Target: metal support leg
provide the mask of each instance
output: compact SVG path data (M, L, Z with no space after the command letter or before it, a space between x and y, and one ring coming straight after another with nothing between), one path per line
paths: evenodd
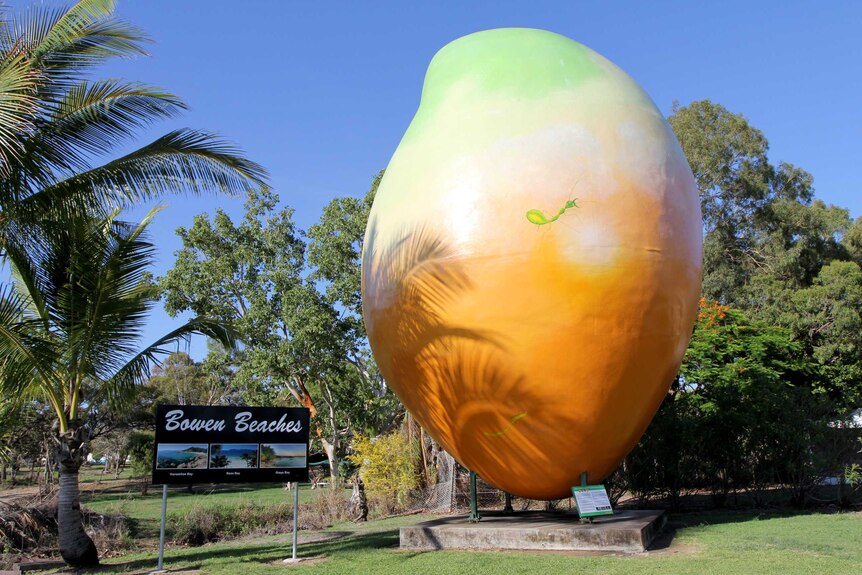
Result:
M292 545L292 559L295 563L297 560L297 549L298 513L299 493L298 482L294 482L294 503L293 522Z
M298 557L298 515L299 493L299 489L298 482L293 482L292 486L293 492L293 518L292 541L292 556L282 561L285 564L295 564L301 561Z
M588 486L588 475L585 470L581 475L581 486ZM593 523L592 517L585 518L581 518L580 521L582 523Z
M509 514L514 512L512 504L512 496L509 492L505 493L505 498L504 513Z
M478 511L477 497L476 476L475 472L470 471L470 509L469 522L476 522L480 521L481 517Z

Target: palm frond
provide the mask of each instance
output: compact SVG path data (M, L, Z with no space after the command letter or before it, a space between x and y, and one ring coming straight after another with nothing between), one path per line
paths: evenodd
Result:
M82 260L84 264L77 276L77 291L87 293L86 303L73 302L67 313L76 308L83 317L67 335L71 347L78 358L83 370L103 379L107 378L123 365L123 359L134 353L149 312L157 300L154 288L145 281L145 274L155 254L155 247L143 235L150 221L162 207L152 209L140 224L132 225L116 221L116 214L104 221L105 229L100 241L98 261Z
M5 251L4 255L10 266L10 273L15 284L15 290L17 294L23 294L27 297L25 301L33 316L40 319L46 332L50 330L50 322L43 297L44 278L38 264L40 259L39 255L43 248L33 235L28 234L25 242L13 241L19 238L18 234L12 234L8 241L4 245Z
M44 332L40 331L41 321L28 316L27 302L9 286L1 286L0 291L0 389L6 396L15 396L25 393L28 388L38 386L50 395L56 396L56 390L62 386L54 371L56 356L56 350Z
M95 82L80 82L67 90L45 120L40 122L28 142L31 153L43 155L47 152L51 156L41 158L37 165L49 163L62 163L62 167L69 171L87 170L91 167L88 156L107 153L133 135L137 129L150 125L157 120L174 117L187 107L178 97L163 90L138 83L104 80Z
M42 214L65 205L72 211L97 210L106 205L127 206L132 203L183 192L198 194L209 192L219 192L231 195L240 195L266 186L267 172L262 166L243 157L236 147L207 132L188 129L182 129L171 132L138 150L93 169L76 175L56 184L47 186L19 202L18 208L21 213L31 212Z
M65 10L37 7L29 11L23 18L14 20L10 28L16 36L25 42L34 67L49 71L52 77L52 83L62 82L71 78L80 77L82 71L112 57L121 57L146 54L143 44L149 40L139 29L114 17L115 0L81 0Z
M134 356L122 367L100 388L111 405L120 407L134 396L135 387L142 382L149 376L151 367L158 364L158 356L169 355L173 350L167 347L179 341L187 341L194 334L204 335L218 342L227 349L234 349L237 341L236 332L230 327L217 320L199 317L193 319L162 337Z
M33 117L38 101L35 96L36 84L39 74L29 66L20 50L13 46L2 52L2 61L0 61L0 177L5 177L10 173L13 162L23 152L22 137L33 130Z

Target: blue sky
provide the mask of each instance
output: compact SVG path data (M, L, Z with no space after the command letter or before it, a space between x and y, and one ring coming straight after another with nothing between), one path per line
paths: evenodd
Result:
M192 109L178 121L161 124L140 142L176 127L187 126L214 131L241 145L250 157L266 167L283 202L295 208L297 223L304 228L317 221L323 206L335 196L364 194L374 174L386 166L418 104L425 68L435 52L450 40L478 30L510 26L543 28L568 36L605 55L637 80L666 115L673 104L708 98L744 115L769 138L771 161L788 161L813 173L817 197L849 209L854 217L862 216L862 189L857 180L862 157L862 67L858 39L862 23L862 2L662 2L493 1L373 2L308 2L268 0L119 0L118 14L144 29L154 40L150 57L114 62L101 75L142 81L165 87L183 97ZM158 276L168 269L180 244L174 233L177 226L190 225L194 214L222 207L238 219L242 213L242 199L209 196L168 198L169 206L150 227L159 248ZM146 336L149 341L178 323L157 309ZM194 341L190 352L199 359L206 353L204 341Z

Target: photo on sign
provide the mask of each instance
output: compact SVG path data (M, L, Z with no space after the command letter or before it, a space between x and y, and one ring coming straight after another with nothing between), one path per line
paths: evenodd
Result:
M298 443L278 444L271 443L260 445L260 468L306 468L306 444Z
M208 461L208 444L190 444L160 443L157 449L156 465L157 469L206 469Z
M211 444L209 455L209 469L240 469L257 468L258 464L258 444Z

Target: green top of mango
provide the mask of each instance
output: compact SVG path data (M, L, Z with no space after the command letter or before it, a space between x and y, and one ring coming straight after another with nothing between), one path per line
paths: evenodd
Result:
M503 28L478 32L456 39L442 48L432 59L425 77L420 108L424 114L431 114L452 88L462 82L469 82L471 94L477 98L499 92L518 98L538 98L556 90L575 87L592 77L606 73L608 62L587 47L564 36L543 30L524 28Z

